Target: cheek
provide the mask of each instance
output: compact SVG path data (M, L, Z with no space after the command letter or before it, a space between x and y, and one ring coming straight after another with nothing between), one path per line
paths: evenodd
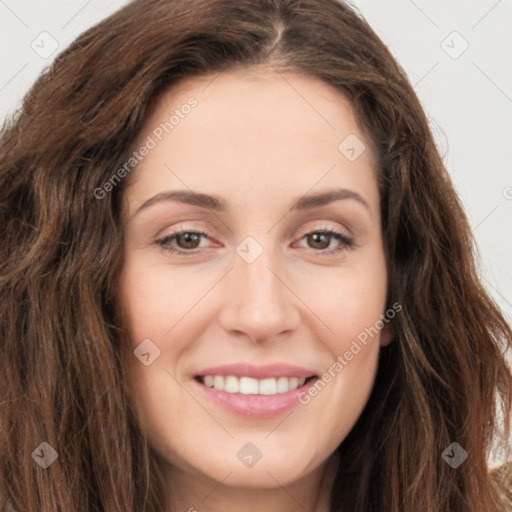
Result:
M325 368L315 389L303 396L303 403L316 402L318 417L337 434L333 437L343 438L357 420L365 405L372 389L377 369L382 323L385 308L387 289L386 269L383 257L358 267L339 269L336 273L331 270L323 279L318 275L314 287L310 287L307 296L310 307L328 328L322 329L321 345L327 350L330 359Z
M385 271L379 272L369 268L358 271L344 269L337 272L332 272L324 277L316 275L315 285L304 284L301 294L308 298L308 305L313 312L324 324L322 343L328 347L333 356L341 354L350 349L353 341L361 341L360 345L364 348L378 338L380 321L385 308L387 287Z
M175 420L185 416L188 410L180 410L184 403L190 406L191 400L178 400L183 390L174 377L181 379L181 361L187 359L189 352L194 350L194 344L189 341L195 339L200 335L201 309L193 307L209 287L208 282L216 277L211 275L202 277L195 273L173 269L139 259L135 261L128 258L122 276L122 285L120 291L120 300L122 307L122 323L128 334L131 352L126 363L127 386L130 397L140 421L150 430L155 430L156 440L161 428L175 429L178 434L182 426ZM143 353L149 352L149 364L145 366L143 356L140 360L134 352L142 353L141 346L145 347ZM201 411L197 410L197 416L201 418Z
M144 339L153 336L157 339L167 338L166 334L175 326L200 299L208 289L210 281L214 282L216 276L198 271L193 272L185 268L181 269L171 268L146 260L141 257L127 260L123 275L121 293L121 301L123 305L124 321L133 343L137 344Z

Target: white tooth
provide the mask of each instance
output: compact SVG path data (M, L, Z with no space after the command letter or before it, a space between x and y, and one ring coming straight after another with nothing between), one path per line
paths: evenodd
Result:
M258 380L253 378L246 377L242 377L240 378L239 387L239 392L242 394L258 394Z
M214 388L217 390L223 391L224 389L224 377L222 376L217 375L215 376L214 377Z
M225 392L232 393L238 393L239 391L239 381L237 377L233 376L227 376L225 380L224 389Z
M240 379L235 376L207 375L203 377L203 382L205 386L229 393L235 393L261 395L273 395L279 393L285 393L303 386L306 380L305 378L288 377L270 378L259 380L248 377L241 377Z
M289 392L288 379L287 377L282 377L278 379L277 380L277 393L280 393Z
M289 390L293 390L297 388L298 386L298 378L294 377L292 377L288 379L289 383Z
M276 394L277 391L276 380L275 378L267 378L269 379L264 379L259 381L259 394L264 395L272 395Z

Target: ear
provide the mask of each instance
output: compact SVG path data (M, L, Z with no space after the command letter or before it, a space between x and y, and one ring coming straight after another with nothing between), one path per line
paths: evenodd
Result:
M385 324L381 331L380 338L380 345L383 346L388 346L393 340L395 333L392 321L386 323Z

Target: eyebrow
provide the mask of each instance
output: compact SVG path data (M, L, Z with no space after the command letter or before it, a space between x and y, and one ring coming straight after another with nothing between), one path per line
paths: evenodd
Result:
M225 212L229 210L226 201L222 198L218 196L186 190L174 190L160 193L146 200L135 212L134 216L153 205L160 202L174 201L218 212ZM351 199L356 201L371 211L370 205L361 195L354 191L343 188L338 188L303 196L297 199L293 204L290 211L303 211L312 209L326 205L339 200Z

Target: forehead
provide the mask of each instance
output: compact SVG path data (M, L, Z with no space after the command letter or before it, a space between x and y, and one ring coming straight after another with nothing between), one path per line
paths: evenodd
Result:
M208 134L211 138L229 128L235 129L243 127L245 133L265 135L282 127L281 135L302 133L306 131L315 132L336 142L343 133L350 130L365 138L350 101L344 93L316 77L303 74L279 72L268 66L254 66L235 70L224 71L220 73L198 76L185 79L168 89L153 103L142 130L143 134L157 126L159 121L169 120L174 111L179 113L193 97L197 101L199 108L194 108L195 118L200 117L202 124L214 120L218 129ZM195 123L193 119L185 124ZM250 130L252 123L255 130Z
M281 73L263 67L232 71L186 79L165 92L154 102L135 146L140 146L151 138L155 147L141 160L132 176L130 194L140 202L147 196L172 188L191 188L210 192L221 191L225 193L258 190L265 195L271 190L279 194L304 194L315 186L350 185L366 190L370 196L377 194L374 174L375 166L370 142L361 130L349 100L341 93L319 79L304 75ZM359 154L354 160L345 152L352 145Z

